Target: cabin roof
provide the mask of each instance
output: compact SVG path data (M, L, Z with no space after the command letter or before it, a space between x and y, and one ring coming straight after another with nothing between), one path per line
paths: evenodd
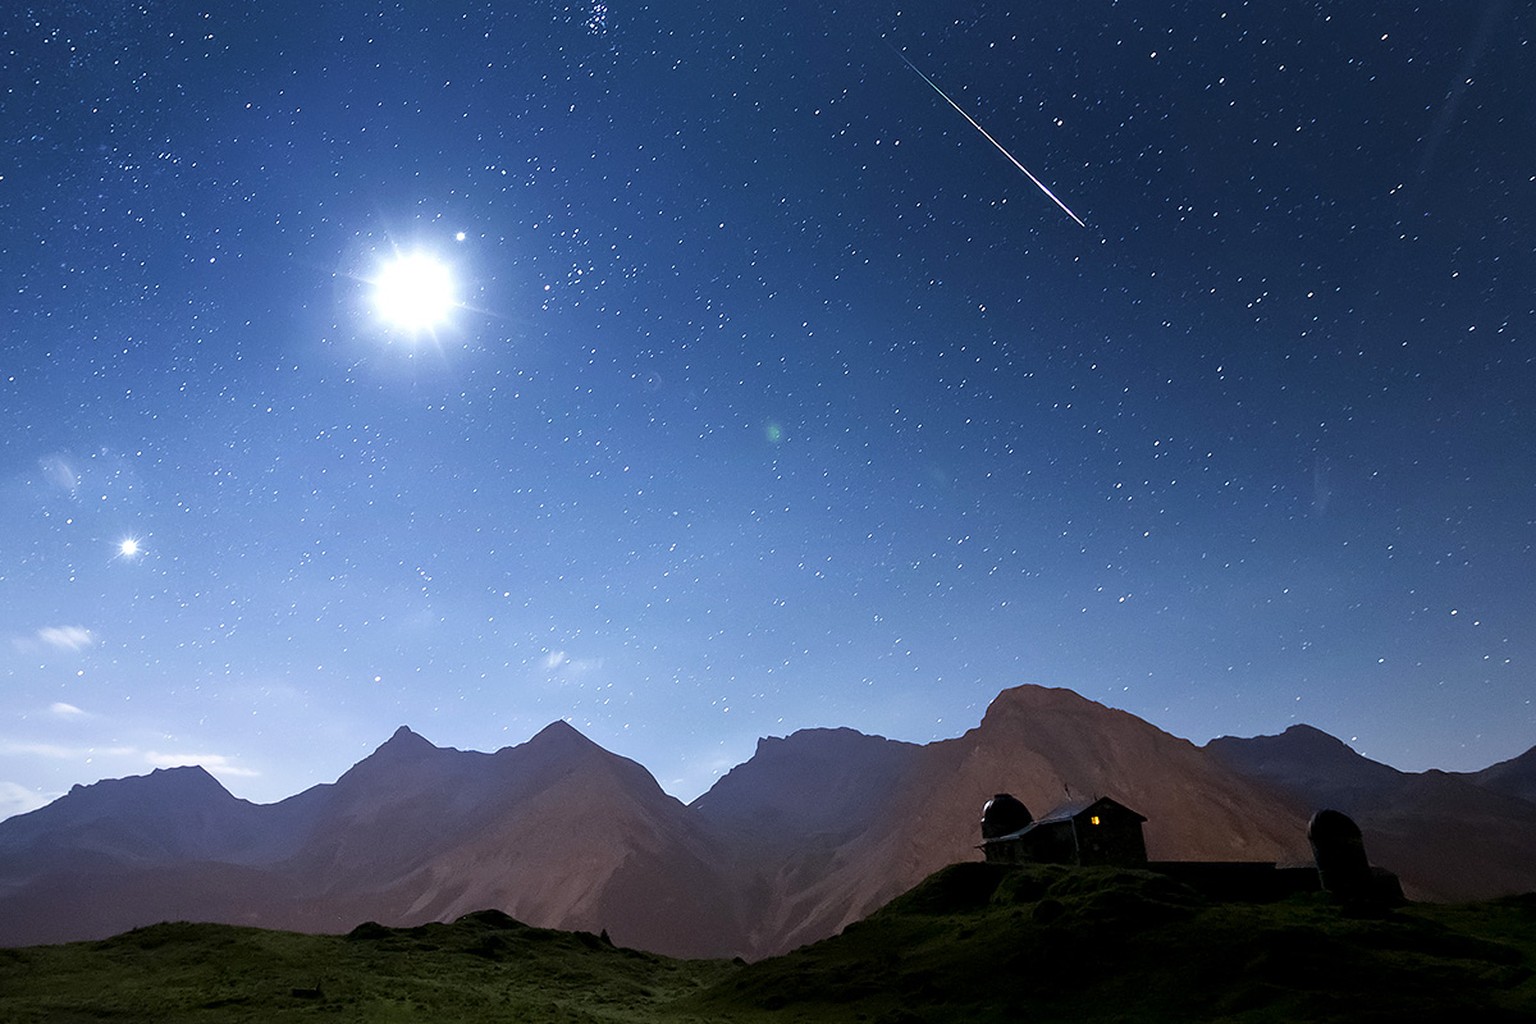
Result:
M1148 819L1144 816L1109 797L1100 797L1093 799L1082 799L1068 802L1060 805L1038 819L1036 823L1072 820L1092 810L1110 807L1130 815L1143 823Z

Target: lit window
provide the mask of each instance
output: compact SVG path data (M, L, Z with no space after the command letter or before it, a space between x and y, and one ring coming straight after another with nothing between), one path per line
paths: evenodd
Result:
M1090 824L1096 826L1100 825L1101 821L1100 817L1096 815L1090 817Z

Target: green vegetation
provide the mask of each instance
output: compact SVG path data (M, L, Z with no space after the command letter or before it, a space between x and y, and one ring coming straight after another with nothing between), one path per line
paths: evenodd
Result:
M864 1022L878 1024L1009 1021L1528 1021L1536 1018L1536 894L1466 906L1416 905L1374 915L1348 914L1319 894L1265 905L1211 903L1162 876L1140 871L958 864L944 870L838 937L758 964L675 960L612 947L602 937L530 928L491 910L448 924L397 930L366 924L347 936L313 936L216 925L162 924L99 942L0 951L0 1019L7 1021L271 1021L742 1022Z
M867 1020L876 1024L1009 1021L1487 1021L1536 1019L1536 895L1462 907L1417 905L1371 916L1348 915L1321 893L1265 905L1211 903L1162 876L1140 871L1043 866L1010 870L980 863L950 866L837 938L749 967L687 1003L712 1007L721 1019Z
M195 1022L233 1021L504 1022L636 1022L689 1020L666 1009L680 998L737 970L722 961L680 961L610 946L599 936L528 927L497 911L482 911L453 922L398 930L366 923L347 936L321 936L210 924L158 924L98 942L0 950L0 1020L8 1022L116 1021Z

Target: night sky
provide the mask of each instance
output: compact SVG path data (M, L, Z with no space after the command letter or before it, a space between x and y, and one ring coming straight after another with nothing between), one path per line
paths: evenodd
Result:
M36 807L74 784L200 761L238 795L267 802L334 778L406 723L439 745L493 751L561 717L689 800L768 735L834 724L919 742L960 734L1003 687L1029 682L1068 687L1196 741L1311 723L1400 768L1477 769L1536 743L1536 92L1530 88L1536 9L1525 3L1000 3L777 5L754 2L12 2L0 16L0 815ZM931 79L1087 224L1078 226L912 69ZM449 308L419 312L398 300L435 289Z

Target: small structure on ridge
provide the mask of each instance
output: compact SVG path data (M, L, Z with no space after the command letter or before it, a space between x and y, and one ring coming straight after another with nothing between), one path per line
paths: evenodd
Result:
M1148 863L1142 827L1147 818L1108 797L1070 802L1059 806L1035 821L1021 802L1007 794L999 794L986 804L983 813L981 848L988 863L1045 863L1083 866L1096 865L1143 867ZM1005 832L1001 827L1020 821L1024 824Z
M1142 827L1146 817L1108 797L1066 803L1035 820L1023 803L1007 793L998 793L983 808L981 846L986 862L994 864L1044 864L1141 868L1163 874L1218 899L1256 901L1280 899L1295 893L1324 891L1333 895L1349 911L1374 913L1405 902L1397 875L1368 863L1360 828L1346 815L1333 809L1315 813L1307 829L1315 864L1283 867L1271 861L1148 861Z
M1000 838L1024 829L1033 822L1032 816L1024 804L1009 793L999 793L986 802L983 810L981 831L983 840Z
M1307 836L1312 849L1321 888L1348 906L1392 906L1405 902L1400 882L1395 874L1370 864L1360 828L1350 817L1337 810L1323 809L1314 814L1308 824Z

